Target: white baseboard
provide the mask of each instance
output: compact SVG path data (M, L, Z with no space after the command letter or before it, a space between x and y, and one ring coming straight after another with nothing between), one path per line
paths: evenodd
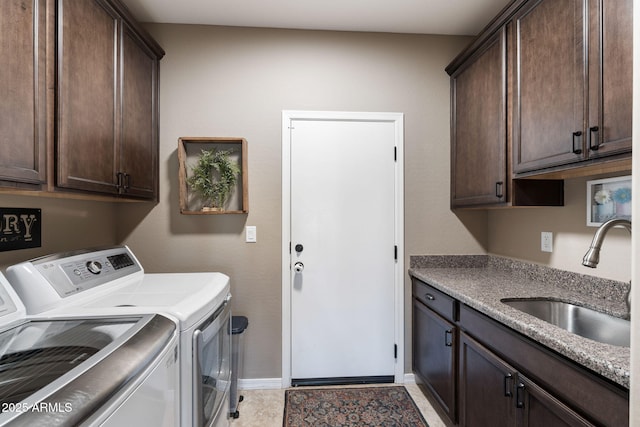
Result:
M256 379L238 379L238 389L245 390L273 389L282 389L282 378L258 378Z
M282 378L259 378L255 379L238 379L238 389L243 390L255 390L278 389L282 388ZM403 384L415 384L415 377L413 373L404 373Z
M404 378L404 383L407 384L415 384L416 382L414 373L405 373Z

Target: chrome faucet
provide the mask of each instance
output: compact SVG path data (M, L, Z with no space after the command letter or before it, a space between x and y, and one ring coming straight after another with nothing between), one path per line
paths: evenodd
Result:
M605 222L596 230L590 248L583 258L582 265L592 268L596 268L599 261L599 256L603 241L605 236L610 229L617 226L621 226L627 229L631 233L632 229L632 225L630 220L618 218L614 218ZM627 309L630 311L631 298L630 293L631 287L629 287L626 298Z

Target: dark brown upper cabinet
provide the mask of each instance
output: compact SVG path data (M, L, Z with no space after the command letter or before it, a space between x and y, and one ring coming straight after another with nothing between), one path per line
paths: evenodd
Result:
M102 0L58 0L57 52L58 56L57 139L56 144L57 163L56 186L60 188L148 199L157 199L158 179L158 63L164 52L153 40L133 30L130 18L119 2Z
M563 180L522 180L512 179L510 153L512 120L510 91L512 87L513 63L509 60L512 26L500 25L492 30L491 36L464 52L446 68L451 78L451 208L470 208L504 206L563 206Z
M0 16L0 54L3 59L0 68L0 145L0 185L40 189L40 185L46 182L46 101L47 97L46 74L46 24L47 14L53 13L53 8L49 1L41 0L31 1L7 0L2 2L2 12Z
M632 144L632 111L633 37L633 0L625 0L607 1L601 0L593 3L590 12L589 53L589 111L587 124L588 136L586 140L589 158L593 158L621 153L630 153Z
M125 25L123 29L122 49L122 134L120 157L120 167L127 175L123 177L126 187L126 194L151 199L156 197L158 190L158 116L158 68L159 64L158 57L137 35L129 26Z
M584 0L542 0L530 2L522 8L514 18L514 58L516 62L515 74L514 169L516 173L580 161L583 157L585 95L584 90L585 83L584 66Z
M98 0L79 1L73 0L63 0L59 2L58 55L58 93L57 186L67 188L111 194L117 194L116 179L117 167L117 130L120 124L117 112L117 93L118 71L116 59L118 51L118 17L115 11L105 3Z
M446 69L451 78L451 208L470 208L500 206L561 206L563 202L563 178L631 171L632 53L632 0L609 1L599 0L515 0L508 4Z
M577 0L539 0L527 2L513 17L513 28L514 94L513 167L515 174L522 176L538 172L580 166L614 155L629 157L631 150L632 28L632 0L622 0L613 2Z
M451 130L452 134L451 153L452 170L451 189L451 206L483 205L502 204L506 202L507 182L507 151L506 114L507 110L506 73L506 37L504 27L487 41L482 48L451 75L451 92L452 104Z

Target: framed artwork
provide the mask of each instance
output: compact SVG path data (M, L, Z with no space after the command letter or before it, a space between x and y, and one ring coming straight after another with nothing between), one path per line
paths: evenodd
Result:
M619 177L587 181L587 226L597 227L608 220L617 217L631 220L632 196L632 185L631 176Z

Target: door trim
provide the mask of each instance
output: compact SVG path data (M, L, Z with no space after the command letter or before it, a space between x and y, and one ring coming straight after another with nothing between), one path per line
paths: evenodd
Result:
M281 270L282 280L282 388L291 387L291 340L292 336L291 325L291 279L290 268L291 196L291 159L290 155L291 143L290 124L292 120L313 120L378 121L395 123L395 142L396 152L395 175L395 243L397 247L397 257L394 274L394 332L397 349L394 375L396 383L404 383L405 374L404 347L404 277L405 273L404 268L404 113L310 111L283 110L282 115L282 262Z

